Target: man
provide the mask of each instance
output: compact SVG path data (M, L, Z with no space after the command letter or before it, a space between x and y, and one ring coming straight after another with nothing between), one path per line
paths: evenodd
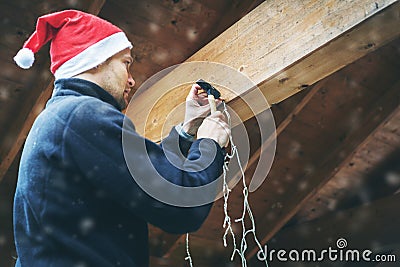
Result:
M160 146L136 134L132 123L120 112L128 103L128 93L135 83L129 71L132 60L130 53L131 44L121 30L107 21L79 11L69 10L46 15L38 19L36 30L14 59L22 68L29 68L33 62L33 55L50 39L51 70L56 77L54 91L45 109L37 118L27 138L22 155L14 204L14 228L16 248L18 256L16 266L60 266L148 266L148 222L168 232L181 234L197 230L206 218L211 208L211 204L195 207L178 207L163 203L144 192L133 179L125 161L135 162L134 175L144 177L156 174L174 184L189 187L204 185L213 181L221 174L224 157L223 147L227 144L230 130L221 111L205 118L199 127L198 118L209 111L205 96L198 93L199 86L193 85L188 97L184 127L174 127ZM123 134L130 145L128 151L123 151L122 140ZM151 161L151 167L145 164L147 158ZM176 157L181 152L185 157ZM192 140L195 133L198 139ZM142 143L146 150L140 149ZM174 162L170 162L171 154Z

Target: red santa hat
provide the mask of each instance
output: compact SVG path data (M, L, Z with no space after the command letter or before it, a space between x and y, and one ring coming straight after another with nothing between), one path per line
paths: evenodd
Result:
M14 59L18 66L22 68L27 69L33 65L34 59L34 53L38 52L48 41L51 41L50 50L51 66L50 70L54 75L56 79L63 78L69 78L95 67L117 53L127 48L132 48L132 45L122 30L109 22L93 15L81 11L73 10L67 10L50 14L38 18L35 32L30 37L24 44L22 49L18 52Z

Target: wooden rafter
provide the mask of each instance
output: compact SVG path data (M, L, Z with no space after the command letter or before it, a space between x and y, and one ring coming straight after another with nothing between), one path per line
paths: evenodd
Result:
M382 247L392 244L400 244L397 236L390 233L399 233L398 224L400 221L400 215L397 211L400 198L400 194L398 193L361 206L326 215L315 220L291 227L289 227L276 236L274 244L280 247L279 244L289 244L284 240L302 240L302 242L296 242L293 247L300 247L305 244L317 248L322 248L330 243L337 241L334 237L338 238L341 237L351 239L348 244L353 247L366 246L372 242L379 242ZM311 230L310 234L306 236L302 235L304 228ZM357 218L364 218L358 221ZM333 238L331 241L329 237Z
M362 43L360 35L372 29L374 29L372 24L375 23L383 17L387 19L397 21L393 15L399 7L397 6L393 6L391 11L386 10L385 13L380 14L381 18L374 18L374 21L371 17L368 22L364 22L363 25L358 25L352 30L341 36L337 37L337 39L330 43L325 46L331 46L329 49L325 47L318 49L313 53L309 56L304 57L305 62L308 59L313 56L315 61L318 57L323 57L323 53L329 53L326 51L334 51L339 48L337 47L344 46L352 41L355 42L360 41L360 44L358 46L358 51L355 56L352 54L351 49L356 49L353 43L353 47L349 50L345 50L345 54L350 58L342 59L346 56L342 55L339 60L343 60L342 63L338 62L334 64L343 64L340 68L348 64L357 59L361 56L372 51L368 45L366 47L362 47ZM297 107L293 109L292 113L278 125L277 132L279 134L289 125L295 115L299 113L301 110L318 90L322 84L319 84L311 89L310 93L301 101ZM169 237L167 244L163 245L164 249L167 248L167 249L163 257L167 257L172 254L176 247L178 247L183 241L184 243L184 239L181 235L181 237ZM284 78L278 78L282 76L277 75L271 79L278 79L278 87L288 82L288 80ZM234 99L229 104L233 106L237 105L238 106L235 110L240 110L239 104L240 100ZM256 161L260 150L258 150L255 155L252 156L249 162L249 165ZM212 53L212 55L208 55L203 59L211 60L215 60ZM326 60L333 60L337 54L333 53L329 59L329 55ZM151 128L146 129L146 134L149 134L152 138ZM378 45L374 43L373 47L381 45L391 39L389 38L383 42ZM304 63L299 62L295 64L299 64L297 68L300 68ZM149 127L156 126L157 123L153 124L150 124ZM315 66L315 71L319 71L316 64ZM364 39L364 43L368 44L368 40ZM161 110L157 110L158 114L162 114ZM310 67L306 71L313 71ZM170 105L174 105L169 102L166 106ZM159 86L156 90L162 90ZM149 90L150 95L152 93L151 88ZM218 55L219 58L223 57L223 55ZM342 53L344 49L339 49ZM295 65L290 68L294 69ZM394 36L398 36L397 32ZM350 39L354 36L354 40ZM196 57L196 53L192 58ZM283 72L287 74L287 70ZM147 93L142 96L147 96ZM322 74L320 77L324 77ZM199 53L203 51L202 49ZM224 52L227 54L229 52ZM136 102L139 104L141 102ZM148 120L150 121L151 117Z
M284 184L283 192L288 192L278 198L284 207L296 205L293 215L297 211L308 198L308 194L313 195L344 166L348 166L353 160L354 152L359 150L365 143L369 143L375 132L379 132L386 122L392 121L392 115L399 113L399 83L394 70L388 71L384 78L390 82L391 88L380 87L376 88L376 82L372 82L373 86L367 90L346 88L346 83L350 81L353 83L362 80L352 80L351 73L362 67L378 65L383 62L378 59L393 54L397 41L364 58L346 69L316 84L287 115L285 119L281 119L277 131L285 137L283 142L288 141L287 128L291 131L295 130L290 125L297 121L294 117L299 119L305 123L313 123L317 126L317 121L304 121L303 109L309 112L316 110L306 106L325 105L341 106L342 108L334 111L336 120L331 121L329 113L317 115L324 117L326 122L323 126L325 132L344 132L328 137L320 136L323 140L324 150L328 153L318 154L308 158L315 166L317 171L308 177L301 178L299 173L292 173L296 178L292 183ZM281 225L279 221L288 210L271 210L271 201L275 202L277 188L271 179L267 179L263 188L254 193L259 193L252 196L253 202L257 203L256 207L259 212L255 214L257 218L258 232L262 232L259 237L265 237L266 229L271 229L279 224L274 231L275 233L293 216L289 215ZM345 127L345 131L341 130L349 118L349 112L352 108L357 109L359 113L357 128ZM175 238L176 242L163 245L164 249L170 247L166 255L174 255L175 248L183 249L184 237L179 239ZM306 179L309 186L300 195L305 193L307 199L298 198L299 192L292 189L297 187L299 182ZM267 218L262 218L262 214L268 214L272 212L280 215L272 221ZM211 213L212 223L208 223L205 231L214 233L214 228L209 228L217 221ZM328 99L336 95L335 99L328 102L321 101L324 97ZM281 180L283 173L275 173L277 180ZM369 79L380 77L384 74L379 72ZM346 136L340 143L335 140L341 136ZM283 165L278 163L279 168L292 166ZM310 154L305 147L304 156ZM196 235L201 235L205 233L202 231ZM322 184L315 183L317 179ZM232 210L238 206L231 206ZM318 126L315 130L322 129ZM369 75L365 71L363 75ZM368 91L374 92L374 94L368 93ZM290 140L295 136L289 136ZM335 141L337 145L332 145Z
M367 54L400 35L398 12L400 4L396 0L382 1L372 1L368 0L346 1L334 0L326 2L304 1L291 0L283 3L267 0L187 60L186 62L207 61L225 64L245 74L257 84L269 103L277 103L300 91ZM134 113L128 111L127 115L133 120L138 131L154 141L161 140L162 130L180 122L183 118L181 113L170 116L170 111L184 102L185 94L178 85L183 80L196 80L203 73L189 73L186 68L178 68L136 98ZM253 88L244 86L236 86L232 92L221 89L225 98L240 117L244 121L270 107L261 101L259 105L254 104L252 112L239 96L244 96L250 103L257 103L254 98L260 95L252 95ZM220 73L215 73L215 82L229 78ZM172 98L170 91L174 87L178 87L174 93ZM147 108L150 104L154 106L149 114ZM169 115L168 126L164 123ZM241 81L230 81L234 85Z
M259 221L259 225L263 225L259 232L263 245L287 223L300 208L306 202L324 185L344 166L348 164L351 160L353 155L363 144L367 142L369 137L383 126L388 119L399 111L400 91L400 82L397 82L390 88L386 90L383 94L370 108L367 114L360 123L360 127L352 132L349 132L344 141L332 151L320 157L317 170L309 177L307 177L307 188L299 191L292 195L290 199L284 203L281 203L282 207L272 220L266 216ZM257 253L257 249L253 248L248 254L248 258L252 257ZM334 124L331 129L335 129ZM263 193L269 194L267 191Z
M276 132L276 136L273 138L279 138L279 136L285 129L290 123L301 111L318 91L325 84L321 83L313 86L301 100L285 118L281 121L277 127ZM166 244L163 246L169 249L164 253L163 257L168 258L175 250L178 247L185 242L185 236L184 235L180 236L167 236L170 237L166 240ZM257 163L258 160L263 148L268 147L272 140L269 137L256 151L250 158L247 164L249 167ZM241 175L241 173L237 173L234 177ZM236 177L231 180L236 181Z
M306 249L314 249L318 252L329 247L333 249L337 249L336 242L339 238L344 238L347 242L347 249L358 249L362 252L365 248L377 253L386 252L399 247L400 243L398 239L400 215L397 211L400 198L400 194L395 194L362 206L329 214L312 221L286 228L274 237L274 241L268 246L268 250L277 249L275 250L284 249L288 250L295 249L299 250ZM253 259L251 266L266 266L261 262L255 259ZM286 247L289 243L291 247ZM274 266L274 261L270 262ZM375 246L379 243L379 247Z
M16 119L13 128L18 128L18 134L13 144L7 153L2 160L0 166L0 181L1 181L11 165L22 146L25 141L27 135L32 126L34 121L38 115L43 109L48 99L50 98L53 88L54 79L51 80L46 89L42 91L35 101L34 105L27 115L25 114L20 114L21 119ZM106 0L93 0L88 9L88 12L97 15L100 11L104 4L105 4ZM22 119L25 122L21 123Z

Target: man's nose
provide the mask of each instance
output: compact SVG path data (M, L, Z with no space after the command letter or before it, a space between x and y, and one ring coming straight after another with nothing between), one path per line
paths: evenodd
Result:
M128 87L132 88L133 86L134 88L135 82L135 81L132 76L133 75L129 74L128 81L127 80Z

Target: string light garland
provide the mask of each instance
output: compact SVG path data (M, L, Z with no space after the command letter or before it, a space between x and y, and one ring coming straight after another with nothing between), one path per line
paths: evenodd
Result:
M223 237L222 236L224 247L227 247L228 244L226 239L229 234L232 238L233 251L230 260L233 261L236 254L238 254L241 259L242 267L247 267L247 261L245 255L248 246L247 245L246 237L248 234L252 234L255 242L259 249L266 265L268 267L267 257L256 235L256 227L254 217L248 199L248 188L245 179L245 175L239 156L237 149L233 141L232 135L229 136L231 147L231 153L226 153L223 168L223 194L224 202L223 209L225 217L223 223L223 227L225 230ZM237 223L241 222L242 230L242 237L240 242L240 246L238 249L236 238L232 226L232 220L228 212L228 201L231 190L227 182L227 172L229 171L228 164L234 157L236 157L240 170L243 187L243 207L242 216L234 221ZM184 259L189 261L190 267L193 267L193 262L189 250L189 232L186 235L186 249L187 257ZM231 117L224 101L223 102L223 112L227 118L229 126L231 126ZM251 227L247 230L245 223L246 213L251 221Z
M190 254L189 247L189 233L186 233L186 249L187 257L184 259L186 260L190 261L189 262L190 267L193 267L193 262Z

